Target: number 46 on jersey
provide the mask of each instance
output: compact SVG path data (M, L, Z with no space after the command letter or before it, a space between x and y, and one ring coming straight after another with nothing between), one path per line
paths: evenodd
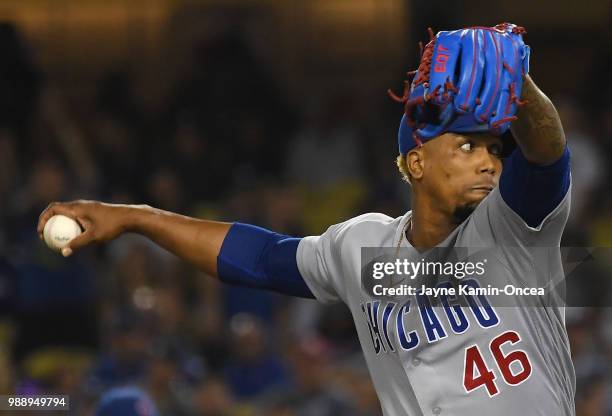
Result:
M519 334L514 331L508 331L498 336L491 341L489 345L489 349L497 367L502 376L503 380L509 385L516 386L527 380L531 374L532 368L530 361L526 352L520 349L516 349L506 354L503 353L502 348L505 344L515 345L521 340ZM488 394L491 398L499 393L499 389L496 382L497 377L494 372L494 367L489 367L485 361L477 344L466 348L465 352L463 386L468 393L482 386L486 388ZM511 367L515 368L514 373ZM516 369L520 366L520 370Z

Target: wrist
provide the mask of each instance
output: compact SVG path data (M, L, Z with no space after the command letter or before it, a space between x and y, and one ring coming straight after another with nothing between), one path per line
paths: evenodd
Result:
M119 206L122 212L120 213L121 217L121 225L123 232L127 232L142 233L150 219L152 217L156 215L156 210L151 206L142 204L144 205L123 205Z

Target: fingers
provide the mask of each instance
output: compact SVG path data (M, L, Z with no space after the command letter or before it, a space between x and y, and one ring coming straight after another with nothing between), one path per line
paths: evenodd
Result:
M498 36L490 31L485 31L484 36L485 57L484 78L482 91L479 98L481 102L475 108L475 116L478 122L486 124L494 111L494 105L498 102L501 84L501 78L503 67L503 61Z
M40 215L37 227L37 231L42 240L42 234L46 223L52 216L57 215L65 215L74 218L74 213L67 203L59 203L55 202L50 204L44 209Z
M462 31L458 30L447 32L440 32L436 38L435 47L432 59L429 83L429 90L431 94L439 85L439 94L436 94L431 97L432 102L438 105L443 105L453 100L454 92L448 85L456 85L456 73L455 69L460 53L461 44L460 40Z
M499 36L503 59L503 70L501 78L501 84L500 95L496 107L489 120L489 124L492 130L501 133L505 132L510 126L510 122L514 120L518 106L524 104L520 99L523 81L523 72L525 65L524 58L525 46L520 35L508 34L504 34Z
M39 220L37 226L37 232L40 238L43 239L43 232L45 225L49 219L55 215L64 215L71 218L76 219L80 217L83 217L82 213L82 209L79 208L78 202L71 202L63 203L53 202L46 207L39 216Z
M70 241L67 246L62 249L62 256L66 257L70 256L73 252L95 241L95 236L93 227L90 227L81 234Z
M468 30L462 37L461 60L461 71L457 84L458 92L454 99L455 110L461 114L465 114L473 112L481 87L484 70L484 61L485 61L483 44L484 40L484 35L483 30Z
M513 118L517 109L517 102L515 97L520 94L522 82L520 60L518 48L519 46L510 35L499 36L502 52L503 62L503 71L501 75L501 83L499 99L489 120L489 124L492 129L503 133L510 126L510 122Z

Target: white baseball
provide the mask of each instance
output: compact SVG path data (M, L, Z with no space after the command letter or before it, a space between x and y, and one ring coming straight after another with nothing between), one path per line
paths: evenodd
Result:
M81 234L82 232L80 225L73 219L63 215L55 215L46 222L43 232L44 240L48 246L53 250L60 251L74 238Z

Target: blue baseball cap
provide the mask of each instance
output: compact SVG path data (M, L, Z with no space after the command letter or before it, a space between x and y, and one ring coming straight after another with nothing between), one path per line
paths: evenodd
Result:
M437 136L427 138L423 137L415 137L413 129L410 127L405 114L403 114L398 131L398 145L400 154L404 155L409 151L418 145L437 137ZM440 131L439 135L447 132L462 133L474 133L491 132L486 125L475 123L471 114L467 114L465 115L457 115L453 117L452 121L448 127ZM496 132L496 135L501 136L505 135L505 131L501 132Z
M405 155L416 146L434 138L418 138L419 142L414 138L413 130L409 125L404 114L401 120L398 132L398 145L400 154ZM465 133L475 133L488 131L480 126L474 127L471 116L456 116L449 128L444 130L442 133L446 132ZM508 129L498 136L502 139L503 149L502 157L507 157L516 147L516 143L510 130Z

